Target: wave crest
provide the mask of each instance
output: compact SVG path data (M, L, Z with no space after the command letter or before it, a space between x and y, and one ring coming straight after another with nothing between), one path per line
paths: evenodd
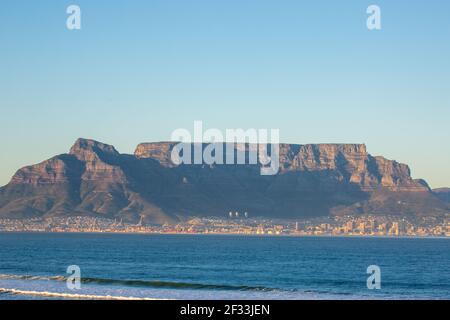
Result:
M225 285L217 284L207 284L184 282L177 282L153 280L127 280L119 279L97 278L81 278L81 283L89 284L112 285L119 285L131 287L145 287L156 288L179 289L199 289L222 290L245 291L274 291L277 289L260 286ZM0 279L32 280L66 281L68 277L62 276L42 276L20 275L12 275L0 274Z
M115 296L105 295L107 296L99 295L79 294L61 293L57 292L37 291L20 290L16 289L6 288L0 288L0 293L18 295L37 296L50 298L52 297L56 298L75 299L101 300L162 300L164 299L146 298L140 298L120 296Z

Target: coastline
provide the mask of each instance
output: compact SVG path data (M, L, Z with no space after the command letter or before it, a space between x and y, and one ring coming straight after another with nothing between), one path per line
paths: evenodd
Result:
M106 232L98 231L72 231L68 232L54 231L0 231L0 234L4 233L5 234L74 234L76 235L83 234L102 235L100 234L113 235L117 234L120 235L177 235L183 236L187 235L198 236L234 236L258 238L284 238L282 237L291 238L348 238L389 239L450 239L450 236L415 236L407 235L403 236L381 235L333 235L329 234L317 235L300 234L302 235L290 234L253 234L231 233L198 233L176 232L155 232L151 233L137 232L119 232L104 231Z

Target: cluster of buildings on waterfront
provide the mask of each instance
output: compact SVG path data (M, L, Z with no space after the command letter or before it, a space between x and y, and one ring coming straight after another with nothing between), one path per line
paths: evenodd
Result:
M151 225L140 222L136 224L110 219L91 217L56 217L43 219L39 218L21 220L15 219L0 219L0 231L7 232L96 232L119 233L156 233L179 234L230 234L253 235L283 235L306 236L310 235L337 236L421 236L450 237L450 217L439 218L435 217L411 218L387 216L373 216L369 215L357 217L351 216L319 218L304 220L291 220L256 218L248 218L248 214L230 213L227 217L222 219L217 217L203 218L195 218L173 225Z
M336 217L330 218L331 221L304 221L300 227L298 223L296 226L296 232L300 234L309 235L339 235L372 236L450 236L450 218L424 217L416 218L412 218L388 216L369 216L356 217L352 216Z

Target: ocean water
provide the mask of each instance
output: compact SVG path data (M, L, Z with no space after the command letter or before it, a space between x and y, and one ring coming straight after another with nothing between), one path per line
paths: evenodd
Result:
M195 299L410 299L450 299L450 239L384 238L288 237L270 237L215 235L143 235L121 234L56 234L0 233L0 299L98 299L102 298ZM67 269L69 265L78 265L81 269L82 284L80 290L69 290L66 285ZM367 268L370 264L381 267L381 290L371 290L367 288Z

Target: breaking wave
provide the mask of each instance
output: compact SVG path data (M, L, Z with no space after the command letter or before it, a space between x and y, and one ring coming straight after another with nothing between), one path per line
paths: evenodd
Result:
M4 288L0 288L0 293L16 295L38 296L43 297L52 298L78 299L101 300L160 300L162 299L146 298L140 298L121 296L101 295L79 294L61 293L57 292L37 291L22 290L16 289Z
M206 284L183 282L176 282L152 280L124 280L118 279L96 278L81 278L81 283L88 284L113 285L132 287L166 288L167 289L198 289L221 290L246 291L274 291L278 289L259 286L238 286L230 285L210 284ZM20 275L12 275L0 274L0 279L27 280L67 281L67 277L61 276L48 276L50 277L42 276Z

